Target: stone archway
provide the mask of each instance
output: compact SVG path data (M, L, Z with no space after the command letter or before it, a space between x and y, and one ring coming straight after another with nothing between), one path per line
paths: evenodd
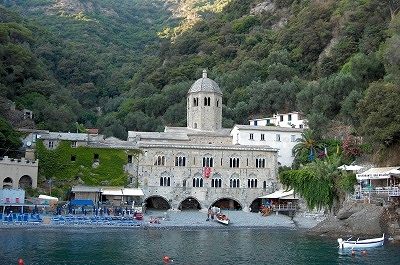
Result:
M252 212L256 212L257 214L260 210L260 208L262 204L262 199L258 198L254 199L256 200L253 200L249 207L249 211Z
M25 189L28 188L32 188L32 179L29 175L25 175L21 177L19 181L19 188Z
M13 186L13 180L9 177L8 177L4 179L3 182L3 189L6 188L12 188Z
M211 207L214 206L218 207L224 210L242 210L243 208L241 204L236 200L231 198L221 198L212 203Z
M179 204L178 209L181 210L200 210L201 208L200 202L197 199L193 197L188 197Z
M171 208L170 204L168 201L168 200L163 197L159 196L151 196L145 199L146 209L153 210L167 210Z

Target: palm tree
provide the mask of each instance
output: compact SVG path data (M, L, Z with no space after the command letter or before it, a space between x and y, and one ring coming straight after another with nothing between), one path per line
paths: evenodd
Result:
M293 151L294 154L296 158L300 157L301 155L305 153L309 154L308 156L308 160L310 161L314 160L314 157L316 153L316 149L321 147L321 146L316 139L314 134L312 130L310 129L306 129L308 130L304 130L302 134L302 138L297 139L298 143L294 146Z

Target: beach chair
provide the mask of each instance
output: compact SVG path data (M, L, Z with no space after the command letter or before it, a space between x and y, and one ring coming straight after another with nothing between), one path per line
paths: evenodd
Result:
M28 222L29 216L29 214L24 214L23 216L23 220L24 222Z

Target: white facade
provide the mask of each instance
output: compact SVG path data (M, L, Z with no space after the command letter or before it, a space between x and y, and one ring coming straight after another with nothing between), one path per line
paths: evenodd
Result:
M0 203L3 204L23 204L25 200L25 191L22 189L0 189Z
M231 132L232 139L232 143L237 145L256 146L269 146L273 148L278 149L278 156L277 160L279 165L284 166L291 166L294 160L293 147L298 143L297 140L301 138L301 134L304 129L287 128L271 126L238 125L235 125Z
M274 114L273 117L257 119L254 119L250 120L250 125L257 126L277 126L287 128L297 128L301 129L308 128L307 125L307 120L303 119L302 114L298 112L290 112L292 113L278 114Z

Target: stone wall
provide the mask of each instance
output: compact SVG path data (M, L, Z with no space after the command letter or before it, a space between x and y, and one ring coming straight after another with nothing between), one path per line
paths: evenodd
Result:
M38 168L38 160L26 160L25 158L17 159L10 158L6 156L0 160L0 174L1 188L7 187L15 189L19 188L21 183L23 182L25 183L30 180L31 186L33 188L37 188Z
M177 209L180 203L188 197L192 197L196 199L200 202L202 208L208 207L218 199L227 198L237 201L246 212L252 202L260 196L272 193L278 184L276 167L277 163L276 152L269 149L260 149L254 148L250 149L240 148L236 148L232 145L224 147L204 146L181 147L164 145L160 146L152 146L143 146L143 150L145 155L141 155L138 160L134 159L130 165L125 167L135 183L137 177L139 186L145 192L145 199L152 196L159 196L165 198L170 204L171 208ZM202 159L207 156L213 158L214 165L211 168L210 176L206 178L203 173ZM175 157L178 156L184 156L186 160L185 166L175 166ZM255 158L265 158L265 168L256 168ZM214 177L222 180L222 187L216 188L211 186L211 182ZM160 186L160 177L169 177L171 181L169 186ZM240 179L240 187L230 188L230 178ZM203 187L193 187L193 178L199 178L203 179ZM239 167L233 168L230 167L230 158L239 158ZM257 187L248 188L248 179L257 179ZM158 156L164 156L165 160L165 165L155 165Z

